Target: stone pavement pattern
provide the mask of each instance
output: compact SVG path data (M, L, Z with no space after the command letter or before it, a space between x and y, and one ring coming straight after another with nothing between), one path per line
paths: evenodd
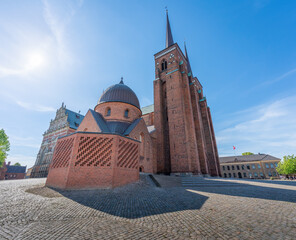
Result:
M180 178L178 185L176 178L172 179L175 184L171 184L170 177L156 177L163 187L159 188L155 187L147 176L143 175L140 182L111 190L57 191L43 187L46 179L35 179L0 181L0 239L121 239L295 239L296 233L296 183L286 182L229 180L221 179L203 179L192 177Z

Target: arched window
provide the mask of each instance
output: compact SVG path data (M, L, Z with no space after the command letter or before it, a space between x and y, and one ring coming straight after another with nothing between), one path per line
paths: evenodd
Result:
M167 68L167 61L165 60L163 60L161 65L162 71L166 70Z
M124 115L125 118L128 118L129 116L129 111L130 110L126 109Z
M106 116L110 116L111 114L111 109L108 107L106 110Z

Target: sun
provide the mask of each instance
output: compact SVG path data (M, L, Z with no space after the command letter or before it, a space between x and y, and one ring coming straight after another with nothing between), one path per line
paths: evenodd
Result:
M26 71L29 71L36 70L44 66L45 65L45 61L46 59L44 54L40 51L30 51L32 52L28 53L25 66Z

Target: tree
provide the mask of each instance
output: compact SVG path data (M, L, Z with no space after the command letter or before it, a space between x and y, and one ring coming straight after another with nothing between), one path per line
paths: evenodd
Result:
M21 166L21 164L17 162L12 166Z
M5 133L5 132L2 128L0 131L0 167L2 167L5 160L8 154L7 153L10 149L10 144L8 138L8 137Z
M242 153L242 155L255 155L253 153L249 152L246 152Z
M279 163L277 168L276 169L279 174L284 175L296 174L296 156L292 155L287 155L289 156L284 156L282 161Z

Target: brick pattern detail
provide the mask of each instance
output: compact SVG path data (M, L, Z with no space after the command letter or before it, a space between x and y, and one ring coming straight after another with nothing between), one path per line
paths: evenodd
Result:
M56 168L67 167L69 166L69 162L71 155L71 154L73 147L74 139L73 137L71 138L67 138L61 141L58 141L55 151L54 155L53 160L52 168Z
M135 144L134 143L125 141L126 140L119 139L119 145L118 156L117 167L127 168L131 168L136 169L138 164L138 146Z
M112 154L112 146L113 138L99 137L80 137L78 151L76 159L75 166L100 166L102 167L107 166L111 166Z

